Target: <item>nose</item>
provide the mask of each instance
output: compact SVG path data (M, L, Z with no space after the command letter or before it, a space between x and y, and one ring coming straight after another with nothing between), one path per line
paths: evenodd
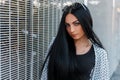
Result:
M73 26L70 27L71 32L74 32L75 31L75 27Z

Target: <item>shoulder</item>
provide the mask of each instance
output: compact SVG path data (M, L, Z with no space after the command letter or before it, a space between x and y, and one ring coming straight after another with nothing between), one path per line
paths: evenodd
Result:
M97 55L100 57L101 55L101 57L104 56L105 57L106 56L107 58L107 51L104 49L95 44L93 44L95 53Z
M94 49L96 58L95 56L95 63L94 76L93 74L94 78L93 76L94 79L92 80L99 80L97 79L102 80L109 80L110 77L109 72L109 65L108 56L106 50L102 48L97 45L94 44Z

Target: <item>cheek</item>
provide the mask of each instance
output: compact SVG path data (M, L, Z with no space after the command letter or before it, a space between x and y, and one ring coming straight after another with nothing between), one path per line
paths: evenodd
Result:
M82 29L78 29L80 33L83 33L83 30Z
M79 29L76 29L78 33L82 35L83 33L84 35L84 32L81 26L80 25Z
M66 30L69 34L70 30L70 29L66 27Z
M70 28L66 28L67 33L71 36L71 33Z

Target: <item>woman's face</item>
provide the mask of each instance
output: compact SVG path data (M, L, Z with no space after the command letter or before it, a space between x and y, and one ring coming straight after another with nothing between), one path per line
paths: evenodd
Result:
M72 14L69 13L66 17L65 19L66 29L69 35L75 40L81 39L84 35L85 37L85 34L80 23L76 17Z

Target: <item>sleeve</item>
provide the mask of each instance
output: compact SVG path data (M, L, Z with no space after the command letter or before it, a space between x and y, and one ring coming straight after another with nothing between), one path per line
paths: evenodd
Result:
M109 65L107 53L106 51L102 52L105 53L101 55L101 60L100 67L101 65L100 70L101 80L110 80L109 67Z
M96 47L95 50L96 57L94 70L92 80L110 80L109 67L108 57L107 52L103 49Z

